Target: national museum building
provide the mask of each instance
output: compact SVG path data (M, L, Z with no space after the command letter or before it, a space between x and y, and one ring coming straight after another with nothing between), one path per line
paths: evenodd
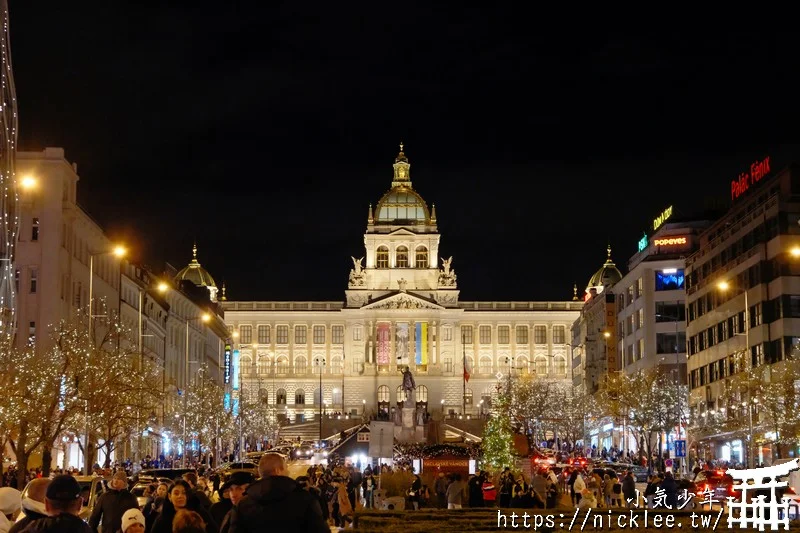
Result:
M415 402L430 414L477 415L487 411L500 380L529 372L570 385L569 327L578 317L582 301L535 302L519 301L461 301L452 259L440 258L435 205L430 209L410 181L410 164L402 149L394 161L391 187L368 213L364 257L353 261L344 301L222 301L225 320L232 332L230 380L247 401L259 399L277 407L278 413L292 422L312 421L322 412L356 415L392 412L405 398L400 386L404 367L409 367L416 381Z

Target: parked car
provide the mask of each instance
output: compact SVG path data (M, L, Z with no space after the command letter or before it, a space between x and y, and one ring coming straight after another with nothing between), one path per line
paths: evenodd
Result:
M713 499L723 502L727 501L728 496L737 499L741 498L740 492L733 489L734 482L733 478L722 470L705 470L698 473L694 480L696 494L701 500L704 498L703 494L709 490L713 490Z
M74 476L81 488L81 495L83 499L83 506L79 515L84 521L88 521L98 497L107 490L106 483L108 479L92 476ZM23 490L22 495L22 499L27 498L30 481ZM24 508L20 514L24 517Z
M181 478L184 473L195 473L196 471L190 468L177 468L175 469L148 469L140 471L137 478L139 482L151 481L152 483L161 478L167 479L171 481Z

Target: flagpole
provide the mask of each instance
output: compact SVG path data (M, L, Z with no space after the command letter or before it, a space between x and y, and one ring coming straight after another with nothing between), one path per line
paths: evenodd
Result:
M462 334L462 346L463 362L462 383L463 387L462 394L462 415L466 416L466 374L467 376L466 361L465 338L463 331Z

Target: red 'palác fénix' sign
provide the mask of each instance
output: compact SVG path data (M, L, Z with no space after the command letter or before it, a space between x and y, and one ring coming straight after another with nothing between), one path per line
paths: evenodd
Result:
M762 179L770 172L770 157L766 156L763 160L754 162L750 167L749 172L741 172L737 179L731 181L731 200L735 201L753 185L757 184Z

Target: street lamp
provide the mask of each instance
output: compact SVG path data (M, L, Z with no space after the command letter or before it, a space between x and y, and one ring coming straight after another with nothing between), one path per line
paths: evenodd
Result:
M184 365L183 412L183 421L182 436L183 454L182 467L186 468L187 443L186 438L186 418L188 407L189 364L190 353L189 348L189 331L190 323L199 320L204 323L210 322L211 317L210 313L204 313L197 317L187 318L185 322L185 358Z
M323 437L322 428L323 406L323 397L322 380L322 376L326 362L325 357L320 357L316 360L319 377L319 441L321 446Z
M751 394L749 381L750 377L749 373L752 368L752 356L750 352L749 333L750 325L749 314L748 291L745 287L739 290L744 294L744 317L743 324L745 332L745 347L744 351L748 398ZM752 441L752 421L749 427L747 457L747 463L748 467L752 467L753 463L752 458L752 449L750 445ZM724 293L731 289L731 284L727 281L723 280L717 283L717 289ZM737 331L733 331L735 336Z
M680 408L680 384L679 341L679 330L678 326L681 319L676 316L656 313L655 316L668 319L674 321L675 325L675 402L678 422L677 429L677 435L675 441L675 455L677 459L677 441L681 439L682 419L682 411ZM687 467L685 459L680 461L681 467L681 473L687 474L686 466Z
M95 342L94 336L93 323L93 263L94 257L103 255L112 254L121 259L125 255L126 251L124 247L118 245L112 250L100 252L89 253L89 305L88 316L89 324L88 331L93 347ZM91 412L88 398L86 404L86 442L84 471L87 476L91 474L91 460L89 447L91 424ZM35 186L35 181L30 181L34 179L29 177L27 188Z
M754 461L751 459L753 450L753 409L759 402L758 398L753 398L748 402L744 402L741 406L748 408L748 431L749 429L748 438L748 465L752 468ZM749 397L749 390L748 395Z

